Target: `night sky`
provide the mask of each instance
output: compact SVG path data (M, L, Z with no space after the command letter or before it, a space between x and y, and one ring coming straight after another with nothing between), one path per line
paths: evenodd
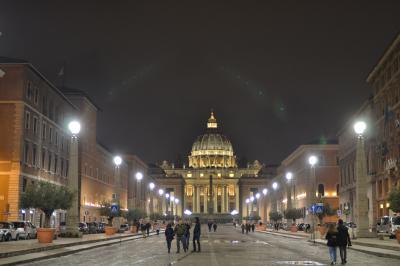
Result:
M0 1L0 55L28 60L53 83L83 90L102 108L98 121L98 139L113 151L134 153L148 162L173 161L180 155L186 157L196 136L203 133L211 109L213 109L225 135L232 141L236 155L269 164L278 163L300 145L316 139L332 139L344 123L370 95L372 90L366 83L366 77L400 29L400 1L209 1L103 1ZM57 74L65 64L64 78L59 78Z

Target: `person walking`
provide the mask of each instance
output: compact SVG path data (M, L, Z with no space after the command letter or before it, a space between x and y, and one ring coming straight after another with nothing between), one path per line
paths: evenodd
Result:
M252 223L251 228L252 232L256 231L255 230L255 225L256 224Z
M338 237L338 232L336 228L335 224L329 224L328 231L326 235L327 245L329 250L329 254L331 262L331 265L336 265L337 251L338 241L337 243Z
M140 225L141 232L143 236L143 238L146 238L146 224L142 222Z
M182 245L183 247L185 253L186 251L186 242L185 237L186 231L186 227L183 223L182 225L182 220L179 220L178 224L175 227L174 232L177 238L177 252L175 253L180 253L180 244L182 241Z
M151 226L150 222L147 222L146 225L146 231L148 237L149 235L149 231L150 233Z
M196 217L195 220L195 224L193 232L193 252L201 252L200 241L201 229L200 220L199 222L199 217ZM196 247L196 240L197 242L197 250Z
M338 222L338 228L337 226L338 234L338 238L337 243L338 243L341 260L341 264L346 264L347 262L347 246L351 247L351 242L349 234L348 229L344 224L342 219L339 219Z
M246 234L248 234L250 230L250 224L246 222L246 227L245 225L246 229Z
M171 247L171 243L174 238L174 229L173 231L172 226L169 222L168 224L165 231L166 241L167 243L168 253L170 253Z
M208 226L209 232L211 232L212 226L213 223L210 221L208 221Z
M186 250L189 250L190 236L190 229L191 227L189 221L186 221L185 226L186 226L185 241L185 246Z
M160 225L157 221L155 225L157 235L159 235L160 231Z
M243 223L241 224L242 234L244 234L245 230L245 224Z
M217 228L217 224L218 223L214 222L213 227L214 232L216 232Z

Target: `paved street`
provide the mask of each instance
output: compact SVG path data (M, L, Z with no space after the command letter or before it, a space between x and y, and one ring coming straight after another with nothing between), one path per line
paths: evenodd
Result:
M187 253L175 254L177 244L173 241L173 252L169 256L166 251L166 246L163 235L152 237L146 239L126 242L121 245L114 245L85 251L62 257L31 263L26 265L99 265L183 265L278 265L324 265L329 264L327 248L319 245L315 246L302 239L292 239L260 233L252 233L248 235L242 235L240 231L230 226L220 226L216 233L209 233L203 225L202 230L202 253ZM349 250L349 265L399 265L399 260L378 257Z

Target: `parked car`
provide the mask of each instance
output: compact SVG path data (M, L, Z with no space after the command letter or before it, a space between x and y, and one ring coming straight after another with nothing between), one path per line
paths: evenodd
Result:
M91 222L87 223L89 234L93 234L98 233L99 228L97 223L95 222Z
M79 231L83 233L84 234L85 234L89 233L89 229L86 223L82 222L80 223L79 224Z
M390 232L391 222L391 218L393 218L388 216L384 216L380 218L379 218L377 222L377 233L385 233L389 234Z
M19 240L17 238L17 232L14 227L13 224L6 222L0 222L0 241L9 241L13 239L15 240Z
M390 234L390 238L396 238L396 232L400 227L400 216L395 216L393 217L392 218L391 223Z
M127 224L121 224L120 228L124 231L128 231L129 229L129 225Z
M14 221L12 223L14 227L17 232L16 238L21 239L27 239L36 238L37 234L37 231L35 226L33 225L28 221Z

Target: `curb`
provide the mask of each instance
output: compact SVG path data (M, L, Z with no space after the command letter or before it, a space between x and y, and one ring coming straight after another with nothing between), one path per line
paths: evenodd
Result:
M50 249L37 252L32 252L25 254L21 255L17 255L9 257L0 258L0 265L15 265L47 259L64 256L83 251L93 249L100 247L108 246L124 242L131 241L144 238L142 235L135 235L133 236L126 236L123 238L116 238L99 241L88 243L81 243L77 245L67 246ZM149 237L157 235L154 231ZM49 253L47 254L39 254L42 252ZM30 258L22 258L27 255ZM91 246L86 246L89 244L95 244ZM71 249L69 250L61 250L59 249ZM3 261L8 259L8 262ZM84 246L80 248L79 246Z
M256 230L256 232L267 234L279 236L288 238L297 239L305 239L308 237L304 236L298 236L287 234L278 233L266 231L260 231Z

